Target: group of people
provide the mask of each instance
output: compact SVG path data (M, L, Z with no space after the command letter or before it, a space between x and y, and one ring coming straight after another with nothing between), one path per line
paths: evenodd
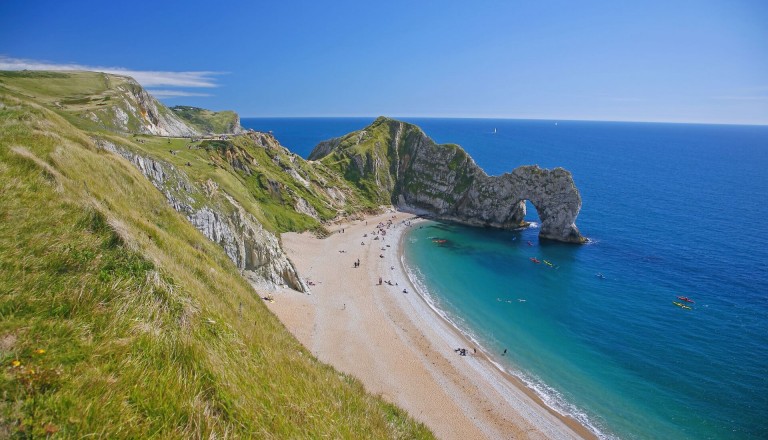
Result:
M458 352L460 356L466 356L467 354L467 349L465 348L463 348L459 347L461 348L457 348L453 351ZM476 354L476 350L477 349L473 348L473 354Z

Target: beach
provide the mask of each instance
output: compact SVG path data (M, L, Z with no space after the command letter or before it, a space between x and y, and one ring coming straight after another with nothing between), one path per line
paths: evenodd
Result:
M418 227L419 220L411 214L391 212L331 226L331 236L320 239L309 233L288 233L281 236L284 249L310 288L309 295L283 288L273 292L274 302L268 302L269 307L295 336L320 360L361 380L367 390L407 410L411 416L423 422L441 439L523 438L546 439L596 438L591 432L574 420L560 415L544 405L535 394L517 379L496 367L489 356L445 320L420 296L411 283L402 262L402 237L408 227ZM455 350L466 349L466 356Z

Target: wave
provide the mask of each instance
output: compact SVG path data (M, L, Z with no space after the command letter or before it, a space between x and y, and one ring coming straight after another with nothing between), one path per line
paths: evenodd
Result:
M564 417L570 417L586 428L600 439L611 440L618 440L618 437L608 434L583 411L575 405L571 403L557 390L546 384L534 375L518 369L508 368L492 357L491 353L468 327L465 320L458 316L453 316L440 308L437 300L427 287L426 278L419 268L407 264L402 254L400 263L416 292L435 313L475 345L484 353L494 367L503 373L510 374L519 380L528 388L534 392L545 405Z

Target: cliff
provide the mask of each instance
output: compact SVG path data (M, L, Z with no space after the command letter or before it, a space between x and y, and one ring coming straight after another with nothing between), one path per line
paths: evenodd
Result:
M171 206L186 217L194 227L206 237L223 248L228 258L254 282L265 281L271 285L287 286L297 291L306 292L307 288L284 253L276 236L268 231L232 197L219 190L218 186L212 179L205 182L204 189L200 188L181 170L168 163L135 153L108 141L97 140L97 144L102 148L120 155L129 161L163 193Z
M94 72L61 72L11 71L0 73L0 81L7 90L19 93L37 102L47 105L61 113L76 118L71 120L81 127L87 129L106 130L131 134L136 133L163 136L198 136L200 132L187 124L151 95L132 78L117 75Z
M463 149L454 144L438 145L414 125L381 117L365 129L319 144L310 155L310 159L319 161L341 173L363 193L381 203L389 202L401 209L469 225L511 229L524 226L525 200L529 200L536 208L541 220L540 238L581 244L587 240L579 233L575 220L581 207L581 199L570 172L561 168L546 171L536 166L524 166L499 176L488 176Z

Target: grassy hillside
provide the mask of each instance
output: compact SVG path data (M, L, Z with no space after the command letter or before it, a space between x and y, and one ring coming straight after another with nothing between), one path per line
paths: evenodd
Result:
M154 133L155 126L159 121L170 122L174 125L183 124L176 115L145 92L132 78L96 72L56 72L34 71L0 71L0 86L4 91L44 105L60 114L78 127L88 130L104 130L125 133Z
M122 96L121 88L131 81L127 78L92 72L0 72L0 90L9 95L40 104L56 113L92 137L102 138L135 152L171 164L184 171L201 187L208 181L214 182L234 198L272 232L323 230L322 222L344 215L377 209L380 203L370 198L336 172L320 163L310 163L281 146L272 136L265 133L246 133L223 140L205 140L193 142L186 138L165 138L144 134L126 135L115 129L110 115L115 111L108 106L121 101L114 96ZM97 124L85 116L95 104L102 109L105 119ZM295 209L301 198L316 212L314 217ZM195 110L193 114L202 115L204 111L190 107L182 107ZM167 108L159 104L158 111L171 112ZM61 104L78 100L79 104Z
M68 111L57 108L52 84L9 88L5 80L0 86L0 281L0 438L31 438L43 436L117 438L194 438L211 437L298 438L430 438L432 434L397 408L365 393L359 382L320 363L294 339L264 305L223 252L192 227L137 170L120 157L100 149L92 136L112 137L128 145L158 154L171 149L158 138L120 137L110 132L84 132L80 118L74 126ZM213 146L179 150L190 156L168 153L167 159L190 164L195 173L225 176L221 184L235 186L238 179L258 181L255 172L239 174L226 169L239 154L252 154L258 164L268 160L255 145L240 145L235 141L236 154ZM273 228L287 227L275 219ZM256 197L244 191L238 197Z
M367 198L374 200L381 204L396 204L396 198L401 192L422 193L439 198L444 198L449 203L454 203L453 194L440 187L436 192L428 185L435 176L440 177L442 167L446 167L449 172L459 174L459 183L452 191L460 193L467 189L472 179L467 173L468 165L471 161L467 153L456 144L444 144L438 145L428 138L418 126L384 117L379 117L370 125L363 129L321 144L311 153L310 159L316 160L342 175ZM423 150L427 149L440 153L433 156L449 160L444 163L421 163L421 169L415 170L410 167L419 149Z
M203 133L211 134L232 133L236 132L240 130L238 114L233 111L223 111L215 112L210 110L188 106L176 106L169 109L189 124L197 128Z
M391 204L391 194L395 182L392 176L397 173L394 168L397 164L396 149L392 147L399 136L397 121L381 117L375 120L371 125L362 130L351 133L332 141L334 145L326 156L313 151L309 159L316 159L326 166L343 176L350 182L368 199L373 200L380 204Z

